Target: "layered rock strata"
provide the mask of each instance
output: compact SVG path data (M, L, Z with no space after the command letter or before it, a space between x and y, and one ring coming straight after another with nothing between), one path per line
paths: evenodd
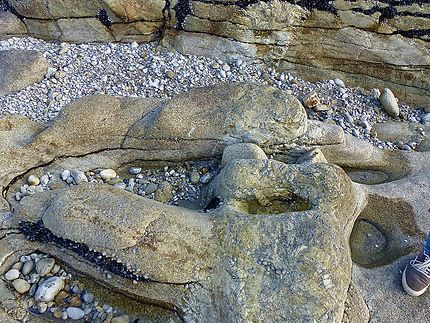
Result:
M429 105L430 45L430 5L422 1L401 1L394 3L390 1L350 1L344 0L311 2L307 1L198 1L171 0L131 1L94 0L83 3L78 1L26 1L4 0L4 6L22 20L26 26L29 35L46 39L74 42L94 42L131 41L146 42L161 38L166 46L172 46L183 53L213 56L229 61L242 56L252 60L257 59L281 69L297 72L300 76L312 80L340 77L350 84L370 88L390 87L401 99L420 105ZM22 27L17 25L11 31L5 30L6 35L22 32Z

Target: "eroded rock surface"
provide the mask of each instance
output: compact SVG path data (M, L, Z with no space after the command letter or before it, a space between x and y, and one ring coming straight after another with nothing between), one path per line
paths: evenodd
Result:
M382 150L342 132L340 127L314 121L308 123L302 106L297 100L271 87L246 84L229 84L194 90L168 101L97 96L83 99L69 105L55 121L45 127L21 117L9 117L1 120L2 139L0 168L4 210L1 217L0 254L1 274L9 271L13 257L38 250L60 260L77 272L102 284L109 290L174 311L185 321L252 321L342 321L367 320L367 307L371 317L382 321L392 315L378 309L384 298L375 303L368 280L372 273L387 270L392 262L418 249L428 229L429 187L428 152L414 152ZM221 170L213 171L202 180L201 199L209 205L204 210L169 205L137 195L108 183L70 183L60 177L64 170L92 171L99 168L115 170L115 175L138 161L140 166L218 158L240 145L253 146L255 154L236 148L233 158L226 159ZM15 199L15 193L32 175L40 180L47 172L55 179L49 187ZM8 291L2 299L1 307L9 310L8 318L21 320L26 314ZM391 287L377 281L381 295L386 295ZM195 121L204 114L204 127ZM365 176L374 180L353 182ZM354 259L367 269L352 264ZM403 306L395 301L389 301L394 306ZM90 119L87 109L93 107ZM419 302L428 304L428 297ZM215 141L218 147L208 146ZM352 256L349 246L354 245Z

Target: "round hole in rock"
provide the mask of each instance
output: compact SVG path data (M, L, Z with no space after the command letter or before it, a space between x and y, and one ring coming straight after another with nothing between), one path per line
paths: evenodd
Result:
M389 177L385 172L378 170L370 170L346 168L344 168L345 171L352 181L357 183L369 185L374 185L384 183L388 181L389 181Z
M401 199L391 199L375 195L369 195L368 204L355 222L350 238L350 245L352 258L353 262L367 268L371 268L385 265L394 261L400 257L409 253L418 251L422 246L423 241L426 237L420 231L415 223L414 212L411 205L407 202Z
M290 194L289 196L277 196L267 197L259 196L253 199L246 201L237 201L237 205L240 209L246 213L253 214L277 214L291 212L305 211L311 209L311 203L307 200L300 197L294 194Z

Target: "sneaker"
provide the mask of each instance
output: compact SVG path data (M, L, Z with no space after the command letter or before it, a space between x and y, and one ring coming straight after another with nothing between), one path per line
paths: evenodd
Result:
M414 296L419 296L423 294L427 289L430 284L430 256L425 253L421 253L407 265L402 275L402 285L404 289L409 295Z

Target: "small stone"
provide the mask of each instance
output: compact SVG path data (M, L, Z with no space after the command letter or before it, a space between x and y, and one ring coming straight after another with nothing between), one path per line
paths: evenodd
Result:
M354 120L351 115L347 112L345 112L344 115L345 120L350 123L353 124L354 122Z
M73 289L71 289L74 294L79 294L81 290L80 290L79 286L76 285L71 288Z
M235 63L236 66L239 67L243 64L243 62L241 58L238 58Z
M55 263L55 259L51 258L46 258L39 260L36 264L36 272L39 273L40 276L46 276L52 269Z
M45 76L45 77L49 79L50 78L55 75L55 74L57 71L55 68L51 67L49 67Z
M12 282L12 284L13 286L18 293L23 294L30 290L31 285L26 281L22 279L17 279Z
M430 123L430 113L425 113L420 116L420 117L422 121L422 122L426 123Z
M124 184L124 183L123 179L119 178L114 178L106 182L110 185L113 185L121 183Z
M56 264L55 264L51 270L52 275L53 274L57 274L60 270L61 269L60 265Z
M61 173L61 177L63 181L66 181L71 175L70 171L66 169L67 170L65 170Z
M86 293L82 295L82 300L86 303L91 303L94 299L94 295L90 293Z
M380 90L376 88L375 88L373 89L372 90L372 95L375 99L379 99L379 98L381 94Z
M30 261L25 262L22 269L22 273L23 275L27 275L30 274L34 267L34 261L32 260L28 260Z
M146 195L148 195L153 193L158 190L158 185L153 183L149 183L151 184L148 184L144 190Z
M20 258L20 262L24 263L32 259L30 255L26 255L28 256L21 256Z
M303 102L304 106L307 108L313 108L320 104L320 100L317 94L318 93L312 92L304 97Z
M17 262L12 266L12 270L13 269L21 270L23 266L23 263L19 262Z
M28 182L31 186L32 185L36 186L40 184L40 180L37 176L31 175L28 178Z
M200 182L204 184L208 183L212 178L212 174L211 173L207 173L203 175L202 175L200 179Z
M360 137L358 136L360 135L358 130L354 128L352 130L352 135L356 137Z
M29 289L29 294L30 298L32 295L33 297L36 291L38 286L36 285L38 284L32 284L30 290Z
M226 72L230 71L231 69L229 65L228 64L224 64L222 67L222 69Z
M42 177L41 175L40 182L42 185L47 185L49 182L49 176L47 175L43 175Z
M128 170L129 173L133 175L136 175L140 173L142 169L143 168L137 167L130 167Z
M17 269L12 269L5 273L5 279L9 281L12 281L18 278L20 274L19 270Z
M172 189L173 191L173 186L168 181L164 181L160 183L154 197L155 199L156 200L163 203L167 203L173 198Z
M386 88L385 88L379 99L385 111L392 117L398 117L400 113L400 112L397 101L393 93L390 89Z
M340 87L345 87L345 85L343 81L341 79L337 78L334 80L334 83Z
M331 107L328 106L324 104L319 104L314 107L314 111L319 112L327 111L331 110Z
M69 295L66 291L62 290L55 296L54 301L57 306L62 306L66 303L65 301L66 299Z
M190 174L190 180L191 184L195 185L199 183L200 181L200 174L198 172L194 171L193 170Z
M68 314L65 310L65 312L62 312L61 318L64 320L67 320L68 318Z
M108 181L116 177L117 175L115 171L111 169L105 169L100 172L100 175L102 179Z
M72 170L70 173L71 176L76 185L78 185L85 182L88 182L88 178L86 177L85 173L79 170Z
M46 312L48 308L48 307L47 303L41 302L36 305L36 309L38 312L38 313L42 314Z
M73 307L80 307L81 305L81 300L79 295L75 295L71 296L68 300L68 304Z
M42 301L47 302L51 302L64 286L65 284L63 279L57 276L54 276L47 279L40 285L36 291L35 296L35 300L38 302Z
M58 319L60 319L62 316L62 311L60 309L56 309L53 313L53 316Z
M30 282L33 284L38 283L40 279L40 275L36 273L32 273L30 276Z
M226 76L226 72L224 70L220 70L219 75L221 76L219 77L225 78Z
M174 71L170 70L169 69L166 73L167 78L172 79L176 77L176 73Z

